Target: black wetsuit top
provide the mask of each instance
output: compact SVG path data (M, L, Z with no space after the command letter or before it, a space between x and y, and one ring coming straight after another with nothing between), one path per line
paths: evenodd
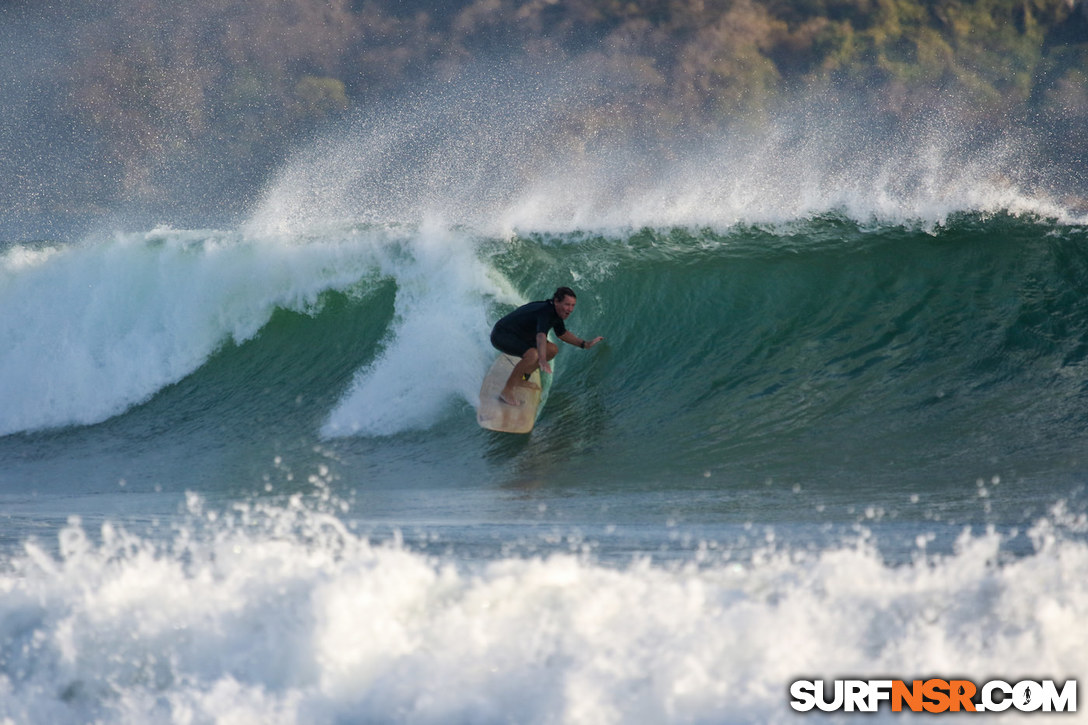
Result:
M499 351L521 358L530 348L536 347L536 335L554 329L558 337L566 333L564 321L559 317L552 300L530 302L507 314L496 323L491 334L491 342Z

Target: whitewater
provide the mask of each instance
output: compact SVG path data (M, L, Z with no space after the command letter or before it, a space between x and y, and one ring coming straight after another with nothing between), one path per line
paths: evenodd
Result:
M302 148L270 184L249 217L231 228L108 230L75 242L3 240L0 268L0 723L766 723L806 718L789 708L789 683L802 678L1076 679L1085 669L1088 603L1088 300L1088 226L1080 208L1051 189L1033 161L1030 135L984 140L937 118L909 129L893 143L850 114L795 113L680 146L669 154L593 136L575 148L559 143L557 95L527 109L484 94L467 103L438 97L373 111ZM570 330L606 341L592 351L562 350L550 398L531 436L503 436L475 426L479 384L493 356L489 325L517 304L544 297L561 284L580 293ZM1007 713L1001 722L1077 721L1083 716Z

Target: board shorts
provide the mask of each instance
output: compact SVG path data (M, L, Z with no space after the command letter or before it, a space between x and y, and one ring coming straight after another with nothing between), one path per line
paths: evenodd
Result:
M527 342L519 336L509 331L496 326L492 331L490 338L492 345L497 349L502 352L515 357L523 357L527 351L536 345L532 342Z

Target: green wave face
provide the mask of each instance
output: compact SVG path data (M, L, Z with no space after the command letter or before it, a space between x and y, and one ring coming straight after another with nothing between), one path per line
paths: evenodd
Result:
M724 480L762 485L768 479L847 490L870 484L925 488L998 475L1076 477L1085 435L1085 357L1088 352L1087 253L1081 227L1039 219L967 214L934 228L859 223L833 215L775 225L513 235L509 238L457 230L349 226L280 242L214 241L177 232L152 243L105 248L104 257L152 256L158 268L176 266L194 292L184 307L120 273L115 283L127 295L143 294L139 318L160 313L159 349L145 355L144 373L163 360L156 388L141 395L125 366L111 372L109 357L92 365L112 413L94 421L90 408L103 396L90 396L65 425L28 427L35 445L62 457L126 457L129 470L147 466L165 479L219 480L232 487L258 480L272 454L303 460L332 455L350 480L384 487L519 477L541 471L560 483L664 488ZM603 334L605 342L588 352L563 345L548 405L528 443L497 442L473 422L477 390L494 352L486 341L491 323L516 304L548 296L558 284L573 286L580 298L568 327L583 338ZM84 347L95 351L129 343L105 322L86 326ZM210 351L172 381L173 351L202 347ZM219 320L226 300L242 311L230 326L196 327L191 320ZM209 452L183 466L176 462L194 450ZM32 369L42 378L54 363L46 359ZM67 371L86 357L74 356L57 367ZM104 476L120 476L115 463L104 465Z

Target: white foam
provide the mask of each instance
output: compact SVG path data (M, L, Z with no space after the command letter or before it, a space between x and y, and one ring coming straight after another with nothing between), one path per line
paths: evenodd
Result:
M325 436L364 435L385 435L431 427L451 401L464 400L475 406L478 402L478 387L490 355L487 299L498 291L493 272L477 258L471 238L445 230L441 223L432 220L404 245L405 255L397 260L396 269L391 271L397 281L394 325L384 343L384 350L372 364L357 373L351 389L330 415L322 430Z
M0 423L0 434L68 425L97 423L121 412L196 369L226 341L242 342L255 336L277 307L310 310L323 290L353 286L376 264L373 238L340 234L313 239L250 238L236 233L160 229L144 234L124 235L80 245L37 250L15 246L0 255Z
M57 559L30 542L23 553L0 563L0 722L209 722L280 723L390 722L559 723L778 722L792 719L787 700L788 683L797 678L957 676L982 681L994 677L1074 677L1088 665L1083 643L1088 637L1088 545L1045 521L1036 529L1036 553L1008 561L999 555L1000 536L963 536L955 554L891 567L866 545L844 545L813 553L772 549L730 562L728 554L669 568L641 558L623 566L606 566L586 557L563 553L464 565L356 537L331 515L312 512L298 498L282 508L261 511L245 505L211 513L193 496L190 510L209 528L202 534L190 523L158 543L106 524L96 544L76 521L63 530ZM1048 722L1041 712L1024 721Z

